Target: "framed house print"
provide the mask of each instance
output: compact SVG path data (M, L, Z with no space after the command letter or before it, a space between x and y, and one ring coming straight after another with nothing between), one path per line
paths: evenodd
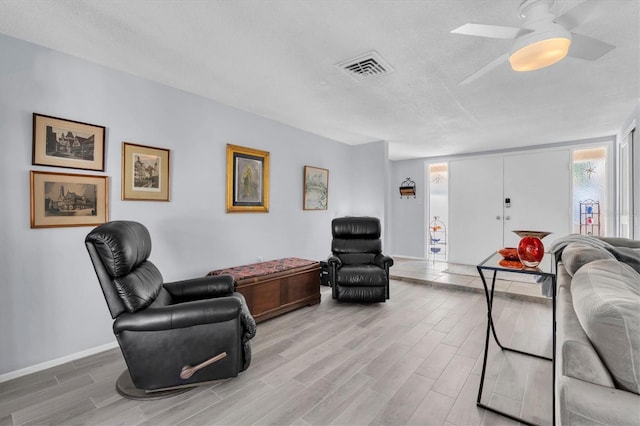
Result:
M328 178L329 170L310 166L304 166L303 202L303 210L327 210L328 206Z
M170 151L165 149L123 142L122 151L122 200L170 201L169 183L170 179Z
M105 155L105 127L71 120L54 117L33 113L33 136L32 165L39 165L99 171L104 171Z
M108 222L108 176L87 175L31 171L30 180L31 228L65 227L82 226L95 226Z
M269 212L269 152L233 145L227 143L227 176L226 213L243 212Z

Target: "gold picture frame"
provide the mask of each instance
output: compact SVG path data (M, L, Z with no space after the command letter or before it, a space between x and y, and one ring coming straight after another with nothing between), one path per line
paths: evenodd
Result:
M122 200L155 201L170 201L170 150L161 148L123 142L122 147Z
M108 176L87 175L77 174L30 171L30 220L31 228L41 228L87 226L96 226L108 222Z
M303 195L303 210L328 210L328 192L329 170L327 169L310 166L304 166Z
M244 212L265 213L269 211L269 190L270 156L269 152L235 145L226 144L227 172L226 213Z
M71 120L33 113L33 132L32 165L38 165L100 171L105 171L105 127Z

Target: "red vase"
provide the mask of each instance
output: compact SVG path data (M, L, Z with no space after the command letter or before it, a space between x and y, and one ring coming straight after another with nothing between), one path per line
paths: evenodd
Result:
M550 234L549 232L527 231L512 231L522 238L521 239L518 245L517 250L518 256L522 264L526 267L534 268L538 266L544 255L544 246L541 239Z

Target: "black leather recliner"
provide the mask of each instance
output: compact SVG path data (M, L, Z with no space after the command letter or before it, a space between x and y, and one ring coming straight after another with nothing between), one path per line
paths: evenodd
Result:
M256 325L242 295L235 292L235 280L229 275L212 276L163 284L162 274L148 259L151 252L151 239L146 227L134 221L114 221L98 226L87 235L85 242L114 323L113 328L128 368L120 377L116 385L118 392L128 398L144 398L153 395L160 395L159 390L193 387L199 383L236 376L250 365L251 358L250 340L255 335Z
M382 247L380 238L381 232L381 225L379 219L372 217L344 217L332 219L332 255L328 259L330 282L332 286L332 297L338 301L357 302L385 302L389 297L389 269L393 264L393 259L381 253Z

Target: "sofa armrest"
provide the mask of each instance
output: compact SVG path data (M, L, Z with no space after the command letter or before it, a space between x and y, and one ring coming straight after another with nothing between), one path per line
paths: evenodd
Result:
M123 331L155 331L177 329L206 324L221 322L239 318L242 307L241 300L235 297L225 297L221 298L201 300L153 308L149 308L133 313L123 313L113 323L114 334L118 334Z
M558 413L556 417L561 425L638 425L640 421L640 395L614 388L605 387L568 377L559 377L556 392L558 403L556 408Z
M235 281L232 275L224 274L222 275L208 276L192 279L173 282L164 284L164 288L169 292L171 296L179 301L197 300L201 299L218 297L231 295L235 289Z

